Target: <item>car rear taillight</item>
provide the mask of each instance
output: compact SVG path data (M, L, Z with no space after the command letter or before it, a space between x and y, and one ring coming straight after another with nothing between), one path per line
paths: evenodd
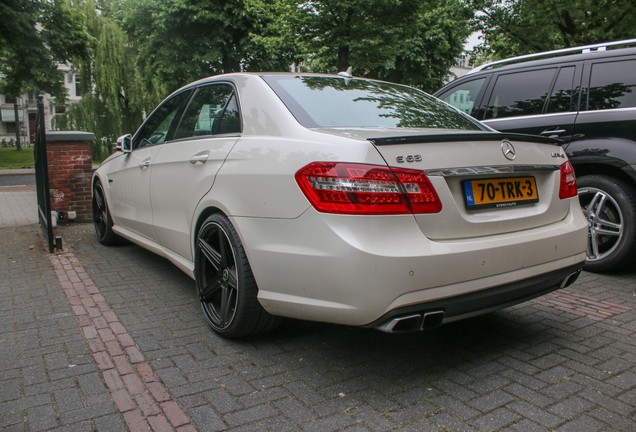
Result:
M315 209L325 213L378 215L420 213L436 213L441 211L442 206L438 196L426 175L420 171L394 168L372 165L345 163L313 162L297 172L295 178L302 191Z
M560 166L560 183L559 198L564 199L573 197L577 196L577 192L576 179L574 169L569 160Z

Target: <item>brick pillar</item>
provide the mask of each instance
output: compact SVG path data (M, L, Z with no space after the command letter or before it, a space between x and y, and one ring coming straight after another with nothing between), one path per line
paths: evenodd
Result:
M77 222L90 222L92 218L91 193L92 161L92 154L91 141L95 139L95 133L71 131L51 131L46 133L48 167L50 194L51 210L64 213L65 217L69 218L69 212L75 212Z

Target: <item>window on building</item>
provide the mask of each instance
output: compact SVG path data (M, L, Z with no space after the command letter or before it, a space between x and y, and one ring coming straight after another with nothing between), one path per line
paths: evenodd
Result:
M75 81L75 96L81 96L83 92L82 91L81 81L79 76L76 76Z

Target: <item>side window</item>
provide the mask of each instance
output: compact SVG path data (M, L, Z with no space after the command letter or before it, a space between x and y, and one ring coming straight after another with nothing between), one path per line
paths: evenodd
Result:
M575 68L574 66L562 67L559 72L547 106L546 113L554 113L569 112L574 110L572 105L573 93L573 84Z
M233 105L236 118L238 119L238 112L232 87L226 84L215 84L199 88L185 112L176 133L175 138L185 138L223 133L229 133L221 131L221 127L226 121L231 105Z
M589 89L588 110L597 110L632 107L636 107L636 60L628 60L592 64Z
M138 148L156 144L160 144L169 139L169 134L173 131L180 114L188 100L192 92L186 91L176 95L158 107L144 123L134 139L133 148Z
M472 112L478 95L487 78L482 78L462 83L457 86L450 89L448 93L439 96L440 98L449 104L470 115Z
M512 73L498 76L487 107L486 119L491 119L526 115L541 114L551 85L557 68L546 69Z
M241 125L239 112L238 105L236 100L236 96L237 95L233 94L228 103L222 115L217 132L218 134L233 133L239 133L241 130Z

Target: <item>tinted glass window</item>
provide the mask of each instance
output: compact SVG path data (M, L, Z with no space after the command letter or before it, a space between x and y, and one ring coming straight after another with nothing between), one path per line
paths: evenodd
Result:
M501 75L497 79L488 106L486 117L487 119L515 116L541 114L556 70L556 68L530 71Z
M332 128L363 127L386 128L437 128L448 129L481 130L477 122L418 90L409 87L380 82L336 77L305 77L289 75L287 76L265 76L264 78L303 126L308 127Z
M572 101L573 103L573 84L575 67L573 66L561 68L559 72L547 106L546 112L551 113L568 112L573 111Z
M186 91L176 95L159 106L144 123L134 138L133 148L143 147L155 144L160 144L166 141L169 137L170 132L174 130L179 117L178 116L189 98L191 91Z
M227 104L222 116L216 133L220 134L231 133L239 133L241 130L241 125L239 111L236 99L236 94L233 94Z
M468 114L471 114L477 97L485 81L485 78L465 82L453 88L446 93L440 96L441 99L453 106Z
M196 136L212 135L216 132L223 113L228 101L233 93L233 88L225 84L216 84L199 88L187 108L176 133L174 138L186 138Z
M636 107L636 60L628 60L603 63L597 63L592 66L589 90L589 100L588 105L590 110L596 110L617 108Z

